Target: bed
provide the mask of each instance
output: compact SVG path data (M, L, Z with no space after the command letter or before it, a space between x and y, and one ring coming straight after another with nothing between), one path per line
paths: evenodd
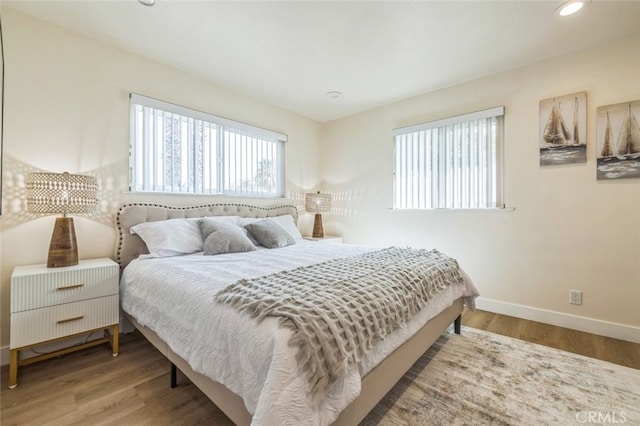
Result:
M372 247L328 244L305 240L294 230L298 215L296 207L286 203L265 207L245 204L222 203L191 207L174 207L151 204L126 204L116 214L117 239L115 257L121 268L121 305L126 318L172 363L172 382L175 382L175 367L183 373L237 425L300 424L354 425L359 423L439 336L453 323L459 334L461 312L465 304L472 309L477 291L466 274L460 270L462 280L440 291L409 321L380 342L328 389L319 400L309 397L304 387L309 385L296 369L296 351L288 344L292 331L282 327L271 316L259 322L232 307L213 303L213 297L239 279L264 276L288 269L303 269L311 264L374 254ZM280 223L295 238L295 243L276 249L260 247L253 251L206 256L197 251L189 254L151 257L147 245L138 233L131 233L142 224L174 224L194 221L202 222L199 218L220 222L230 219L242 225L270 218Z

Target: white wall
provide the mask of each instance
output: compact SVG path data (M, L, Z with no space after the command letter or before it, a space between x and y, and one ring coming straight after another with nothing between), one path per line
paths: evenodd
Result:
M9 345L9 293L11 272L16 265L45 263L55 216L45 216L33 220L24 210L24 174L35 167L49 171L79 173L96 170L108 199L101 201L102 217L108 219L97 222L78 215L75 219L80 258L113 257L115 233L110 219L121 201L165 202L176 205L191 204L195 198L175 197L153 198L120 193L127 189L129 129L129 92L135 92L287 134L286 159L287 195L295 200L320 183L319 159L319 124L295 114L237 94L162 65L91 40L4 6L2 13L5 53L5 72L4 187L1 248L1 326L0 346ZM217 201L203 196L197 200L203 203Z
M595 107L640 98L640 37L424 95L323 125L221 88L162 65L91 40L5 7L2 11L6 64L3 215L1 240L0 347L9 343L9 281L13 266L45 262L54 215L35 219L25 214L21 176L32 168L72 172L101 171L103 189L110 188L108 201L102 204L102 218L111 216L121 201L158 201L151 198L121 193L127 186L129 91L137 92L288 134L286 153L287 195L295 199L321 183L335 195L333 213L324 215L325 233L344 235L346 242L381 245L391 244L436 247L458 258L480 289L486 305L521 316L531 315L550 323L556 318L576 318L575 325L596 332L601 324L623 325L623 334L640 330L640 180L597 182L595 178ZM393 128L495 106L506 106L506 202L517 210L509 212L390 212L392 191ZM588 162L584 165L544 168L538 167L538 102L542 99L584 90L588 91ZM115 235L111 223L79 216L75 219L81 258L112 256ZM576 307L567 302L570 287L584 290L584 304ZM177 197L159 201L183 205L193 199ZM310 217L303 217L302 230L310 229Z
M379 245L395 244L438 248L457 258L479 287L483 306L515 315L606 334L599 326L612 322L618 337L640 341L640 180L596 181L595 158L596 106L640 99L640 38L636 38L547 61L423 95L326 124L322 134L323 156L322 169L326 188L337 200L333 214L324 215L325 232L343 235L346 242ZM515 211L483 212L437 211L426 212L392 211L393 129L404 126L492 107L505 105L506 161L506 201ZM588 91L588 160L586 164L560 167L539 167L538 111L540 100L584 90ZM569 289L583 290L583 304L579 306L568 304Z

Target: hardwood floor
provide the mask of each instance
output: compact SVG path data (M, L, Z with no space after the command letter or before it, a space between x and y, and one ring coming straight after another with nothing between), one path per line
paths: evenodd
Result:
M234 425L227 417L193 385L179 373L177 388L171 390L169 377L170 363L139 332L120 336L120 355L112 358L109 345L104 345L27 366L20 369L18 375L18 388L7 389L8 366L2 366L0 420L2 425L132 425L152 424L157 425Z
M467 311L463 312L462 324L471 327L551 347L618 364L633 368L640 369L640 344L636 344L625 341L546 324L483 311L477 310L473 312Z
M8 365L1 368L0 421L1 425L91 425L100 424L137 425L141 424L166 425L232 425L231 421L192 384L179 373L177 389L169 388L169 362L137 332L121 336L120 355L114 358L106 344L21 368L18 377L18 387L12 390L7 388ZM481 311L463 313L463 325L493 332L640 369L640 345L590 334Z

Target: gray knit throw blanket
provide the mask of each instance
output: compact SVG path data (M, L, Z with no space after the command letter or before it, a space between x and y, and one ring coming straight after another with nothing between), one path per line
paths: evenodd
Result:
M317 402L323 398L333 382L345 374L348 369L360 361L366 352L387 335L408 322L437 292L462 279L458 269L457 261L435 250L390 247L385 249L345 258L341 258L248 280L241 280L227 287L214 297L217 302L230 305L240 311L245 312L260 321L267 317L276 317L282 326L290 327L294 333L288 344L298 348L296 358L300 372L308 377L311 397Z

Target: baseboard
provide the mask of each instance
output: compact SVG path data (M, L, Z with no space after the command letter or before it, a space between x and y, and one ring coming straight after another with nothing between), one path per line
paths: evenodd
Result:
M4 347L0 347L0 366L8 365L9 364L10 356L9 346L2 346Z
M637 327L568 314L522 305L503 302L479 297L476 301L476 305L477 309L539 322L618 339L636 343L640 343L640 327ZM9 364L9 346L0 347L0 365L3 366ZM121 320L121 330L125 332L127 328L131 328L130 323L123 324Z
M479 297L476 301L476 305L477 309L552 325L604 336L636 343L640 343L640 327L616 323L584 317L568 314L522 305L503 302Z
M85 342L87 338L87 334L78 336L70 337L69 339L42 346L47 351L60 349ZM122 314L120 317L119 330L120 334L133 332L134 328L128 320ZM8 365L10 362L10 350L9 346L0 347L0 366ZM21 358L35 356L36 354L29 350L21 351ZM92 340L100 336L97 336L90 339Z
M37 347L38 353L31 349L25 349L20 352L20 358L23 359L34 357L42 353L46 353L51 352L87 342L93 340L95 340L102 337L102 333L94 332L82 335L70 337L68 339L61 341L44 344ZM9 346L0 347L0 365L4 366L10 363L10 350Z

